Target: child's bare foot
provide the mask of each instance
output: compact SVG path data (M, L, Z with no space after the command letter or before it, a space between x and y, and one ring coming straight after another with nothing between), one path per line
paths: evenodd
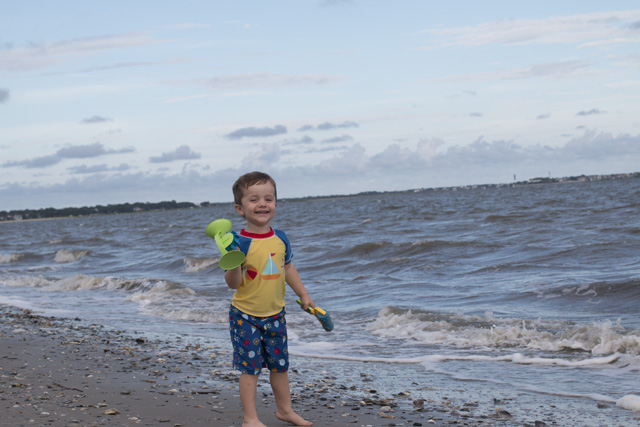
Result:
M243 422L242 427L266 427L264 424L257 419L253 420L246 420Z
M297 426L312 426L313 423L304 419L293 411L289 413L284 413L276 412L276 417L281 420L288 422Z

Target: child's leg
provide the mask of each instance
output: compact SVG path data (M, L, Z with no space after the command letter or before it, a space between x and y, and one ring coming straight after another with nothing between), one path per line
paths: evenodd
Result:
M259 375L254 375L242 373L240 377L239 384L240 397L244 413L243 427L264 427L264 425L259 421L256 408L257 383L258 381Z
M291 401L289 381L287 372L271 372L270 377L270 381L272 389L273 390L277 408L276 417L283 421L289 422L297 426L310 426L314 424L306 420L301 417L293 411Z

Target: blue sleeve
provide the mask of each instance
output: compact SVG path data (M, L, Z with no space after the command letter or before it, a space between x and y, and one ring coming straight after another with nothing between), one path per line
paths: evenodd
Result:
M231 246L232 246L232 249L236 249L242 251L245 255L246 256L248 254L249 248L251 244L251 239L245 237L240 235L234 231L231 231L234 237L234 241Z
M293 256L293 255L290 242L288 238L284 232L280 230L274 230L274 231L276 235L285 245L285 265L291 263Z

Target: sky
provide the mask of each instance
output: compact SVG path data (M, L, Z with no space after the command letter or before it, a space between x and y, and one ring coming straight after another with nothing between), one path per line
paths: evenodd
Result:
M280 198L514 182L533 178L640 172L640 5L636 1L476 1L378 0L118 1L103 2L34 0L5 2L0 18L0 210L74 207L156 201L232 202L231 184L242 174L258 169L274 176Z

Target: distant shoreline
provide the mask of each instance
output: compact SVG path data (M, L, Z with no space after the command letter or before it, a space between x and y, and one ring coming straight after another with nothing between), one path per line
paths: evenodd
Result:
M200 204L188 202L164 201L155 203L145 203L141 202L116 204L77 208L71 207L58 209L54 208L29 209L5 211L0 211L0 222L11 222L93 216L115 214L135 213L181 209L190 209L224 205L232 202L204 202ZM491 184L484 184L430 188L420 188L390 191L369 191L344 195L329 195L298 197L282 199L288 201L320 200L355 197L369 195L428 191L437 191L463 189L494 188L564 183L571 183L640 178L640 172L601 175L585 175L557 178L545 177L533 178L526 181L515 181L511 183Z

